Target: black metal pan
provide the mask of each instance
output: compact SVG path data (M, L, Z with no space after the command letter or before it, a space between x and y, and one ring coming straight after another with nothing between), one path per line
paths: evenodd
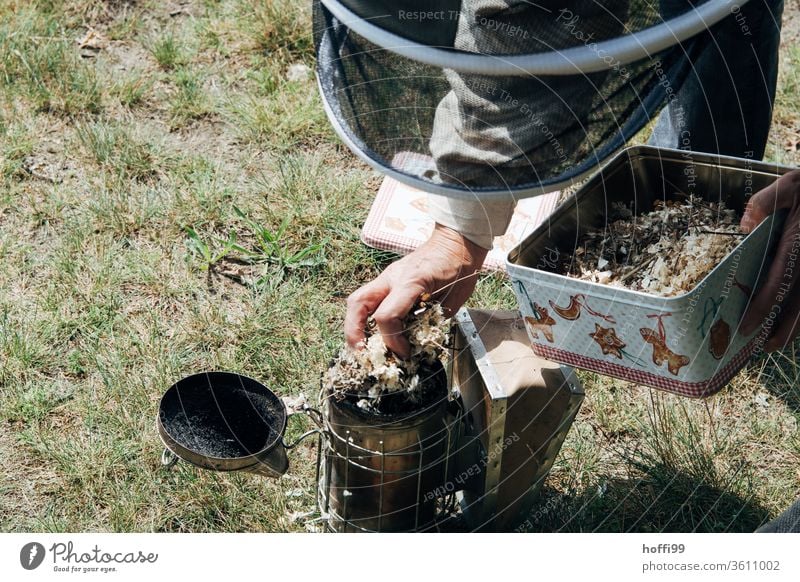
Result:
M219 471L247 471L274 477L284 474L289 469L283 437L287 422L287 410L283 401L264 385L250 378L229 372L203 372L186 377L169 388L160 401L157 425L159 433L168 450L161 459L166 465L177 461L170 453L199 467Z

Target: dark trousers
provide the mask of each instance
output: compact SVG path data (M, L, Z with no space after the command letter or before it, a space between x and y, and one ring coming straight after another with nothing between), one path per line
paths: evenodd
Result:
M768 136L777 80L781 20L784 0L751 0L741 7L734 7L731 14L711 29L712 42L693 63L693 69L685 82L677 92L677 98L660 114L650 140L651 145L756 159L763 158Z

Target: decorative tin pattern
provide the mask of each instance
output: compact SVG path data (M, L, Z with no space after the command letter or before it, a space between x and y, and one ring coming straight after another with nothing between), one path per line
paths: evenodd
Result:
M620 183L632 182L629 176L619 180L619 173L646 172L638 164L641 158L657 154L660 163L652 166L667 169L666 158L678 168L684 161L675 152L639 147L626 150L579 191L574 199L561 206L547 224L539 228L509 255L507 266L535 354L558 362L691 397L705 397L721 389L747 361L755 349L758 331L746 337L738 332L738 323L761 276L766 273L769 263L768 251L779 234L782 215L772 215L750 234L690 292L677 297L663 297L576 279L552 272L559 254L566 251L550 246L560 233L565 247L576 240L575 224L584 220L580 205L589 196L606 196L609 189L602 179L610 178ZM716 159L722 164L715 168L717 178L728 172L743 172L735 165L744 161ZM648 184L661 183L661 177L636 175L636 179ZM782 172L773 166L773 174L763 173L760 180L766 184ZM647 207L638 200L640 193L630 193L637 197L638 209ZM590 199L584 205L591 207Z

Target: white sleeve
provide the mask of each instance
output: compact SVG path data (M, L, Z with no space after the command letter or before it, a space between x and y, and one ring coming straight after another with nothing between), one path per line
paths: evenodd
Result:
M493 245L493 238L504 234L511 219L516 204L512 197L486 201L456 199L444 196L428 194L428 213L438 223L456 231L475 244L486 249L491 249Z

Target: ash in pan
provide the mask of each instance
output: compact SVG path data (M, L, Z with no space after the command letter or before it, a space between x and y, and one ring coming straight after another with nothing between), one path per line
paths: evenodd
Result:
M405 413L426 405L429 398L441 395L442 361L446 354L445 344L448 336L449 320L444 317L442 306L421 297L405 319L404 326L411 348L411 355L408 360L400 360L388 351L372 319L368 323L365 346L362 350L344 347L323 376L323 388L338 401L348 400L366 413L384 414Z
M635 216L625 204L615 203L611 214L613 221L606 228L588 232L575 250L574 257L569 257L562 266L562 272L579 279L631 289L665 297L674 296L690 291L738 245L744 235L739 226L739 220L734 211L725 207L723 203L712 203L693 197L685 196L686 201L656 201L653 211Z

